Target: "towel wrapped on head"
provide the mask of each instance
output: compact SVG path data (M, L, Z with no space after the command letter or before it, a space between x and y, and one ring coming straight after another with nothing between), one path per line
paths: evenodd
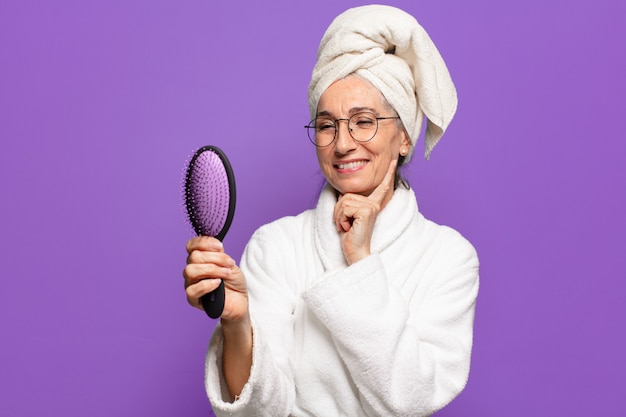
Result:
M309 104L311 118L315 118L320 97L332 83L353 74L361 77L377 87L400 117L413 145L406 162L410 157L420 133L424 117L428 119L425 140L425 156L428 160L432 150L452 120L457 106L456 90L444 61L427 33L412 16L394 6L370 5L350 9L339 15L328 28L321 41L309 88Z

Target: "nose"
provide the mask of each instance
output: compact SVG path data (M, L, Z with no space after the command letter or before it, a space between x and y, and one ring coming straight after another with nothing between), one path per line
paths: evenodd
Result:
M351 135L349 131L349 123L348 119L336 119L337 127L335 145L335 152L339 154L346 154L356 149L358 145ZM345 122L345 128L343 127L341 122Z

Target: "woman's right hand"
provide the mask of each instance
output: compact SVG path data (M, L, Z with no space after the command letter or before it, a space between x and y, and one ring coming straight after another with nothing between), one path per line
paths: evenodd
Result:
M248 320L248 300L245 276L232 258L225 253L221 242L213 237L199 236L191 239L187 242L186 249L188 254L186 267L184 268L183 275L185 279L185 287L187 299L190 305L203 310L200 298L204 295L216 289L223 279L225 286L225 301L224 310L221 316L222 322L237 323Z

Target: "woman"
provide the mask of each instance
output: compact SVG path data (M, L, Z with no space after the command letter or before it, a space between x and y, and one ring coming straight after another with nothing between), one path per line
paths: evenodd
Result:
M421 26L402 10L386 6L365 6L346 11L335 19L322 39L309 90L309 103L313 120L307 128L327 183L315 209L262 226L249 241L239 268L217 240L206 237L193 238L187 243L188 263L184 272L188 303L201 309L200 297L216 288L221 278L226 286L225 308L211 341L206 364L206 389L217 416L427 416L446 405L462 390L468 377L475 301L478 289L478 259L472 246L455 230L429 222L419 213L414 194L396 172L411 156L425 116L427 120L426 157L442 135L456 110L456 94L443 60Z

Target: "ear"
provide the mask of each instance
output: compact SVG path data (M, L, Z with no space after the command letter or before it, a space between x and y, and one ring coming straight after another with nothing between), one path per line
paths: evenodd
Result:
M411 148L412 144L407 133L405 129L402 129L402 137L400 147L400 155L405 156L409 153Z

